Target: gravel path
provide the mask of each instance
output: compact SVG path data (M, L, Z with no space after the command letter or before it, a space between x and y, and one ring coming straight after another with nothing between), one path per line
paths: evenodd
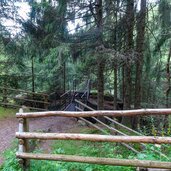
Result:
M36 130L41 130L47 132L60 132L65 131L71 128L75 125L76 121L75 119L60 117L48 117L50 118L46 118L30 119L29 123L30 129L31 131ZM16 118L8 118L0 120L0 165L2 164L3 160L3 155L2 155L5 150L11 147L11 143L12 143L15 137L15 132L19 131L18 130L18 122Z

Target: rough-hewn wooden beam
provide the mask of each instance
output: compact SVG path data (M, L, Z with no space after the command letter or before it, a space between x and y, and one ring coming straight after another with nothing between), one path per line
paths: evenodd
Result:
M65 133L26 133L28 132L21 133L17 132L16 135L17 138L22 139L26 138L27 139L37 139L54 140L58 140L56 139L65 140L81 140L88 141L107 142L117 142L134 143L143 143L162 144L171 144L171 137L162 137L144 136L117 136L107 135L89 134L83 134Z
M154 115L170 115L171 113L171 109L140 109L138 110L124 110L106 111L95 111L77 112L60 111L56 111L40 112L24 113L22 114L18 113L15 115L19 118L23 117L24 118L32 118L47 117L56 116L73 117L85 117L102 116L110 116L114 117L127 116L132 116Z
M28 159L43 160L51 160L69 162L77 162L95 164L105 165L122 166L129 166L138 167L153 168L170 169L171 167L171 162L164 162L145 160L137 160L121 159L107 158L89 157L78 156L68 155L47 154L41 154L23 153L18 153L16 154L18 158Z

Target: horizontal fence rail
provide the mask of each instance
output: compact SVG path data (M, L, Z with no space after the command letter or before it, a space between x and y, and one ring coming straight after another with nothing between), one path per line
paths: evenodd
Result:
M40 112L22 113L18 113L16 114L17 118L33 118L50 117L55 116L72 117L85 117L108 116L116 117L129 116L136 116L153 115L170 115L171 113L171 109L140 109L138 110L126 110L106 111L94 111L76 112L60 111L56 111Z
M19 108L23 105L29 107L29 109L34 110L41 111L45 111L49 108L47 107L51 104L48 101L48 99L49 95L44 93L31 92L31 91L24 90L11 88L5 87L0 86L0 96L1 94L0 105L3 106L7 107Z
M89 157L78 156L68 155L62 155L52 154L54 155L46 154L41 154L23 153L17 153L17 157L27 159L44 160L64 161L67 162L78 162L83 163L98 164L102 165L125 166L141 167L150 168L157 168L170 169L171 167L171 162L164 162L152 161L144 160L128 159L119 159L107 158Z
M105 142L115 142L138 143L143 143L160 144L171 144L171 137L162 137L144 136L118 136L106 135L88 134L81 134L57 133L21 133L17 132L16 135L17 138L22 139L33 139L52 140L81 140L86 141Z
M171 137L146 136L140 136L106 135L90 134L56 133L43 133L29 132L29 121L28 123L29 118L36 118L56 116L71 117L79 117L83 120L86 120L82 117L90 117L103 116L107 117L110 116L114 117L123 116L133 116L156 115L171 115L171 109L144 109L124 111L98 111L76 112L66 112L62 111L48 112L50 111L44 112L40 112L24 113L21 109L16 115L19 120L19 130L16 134L16 136L19 140L19 149L16 155L20 159L20 163L22 163L24 170L28 169L29 165L29 159L44 160L50 160L70 162L76 162L97 164L101 164L117 166L130 166L137 167L154 168L167 169L171 169L171 162L164 162L154 161L123 159L106 158L92 157L87 157L71 155L45 154L34 154L29 152L28 139L57 140L78 140L98 142L103 142L124 143L140 143L163 144L171 144Z
M49 95L43 92L41 93L42 92L37 93L39 92L32 92L27 90L17 89L5 87L0 86L0 89L5 90L3 89L8 90L18 92L28 93L31 94L43 96L47 96L48 98Z

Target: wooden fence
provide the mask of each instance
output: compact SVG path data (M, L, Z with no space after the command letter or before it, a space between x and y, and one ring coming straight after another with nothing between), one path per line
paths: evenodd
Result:
M171 137L147 136L130 136L106 135L88 134L54 133L45 133L29 132L29 124L28 122L29 118L36 118L56 116L71 117L87 117L106 116L110 116L114 117L121 116L132 116L155 115L171 115L171 109L143 109L139 110L119 111L95 111L79 112L53 111L41 112L23 113L22 109L16 115L19 120L19 132L16 133L16 136L19 140L19 149L16 155L20 160L19 160L25 171L29 166L29 159L42 160L50 160L70 162L76 162L97 164L119 166L128 166L139 167L152 168L171 169L171 162L166 162L152 161L132 159L119 159L109 158L87 157L71 155L46 154L40 154L30 153L29 150L28 139L52 140L78 140L98 142L107 142L130 143L141 143L164 144L171 144Z
M24 90L11 88L4 87L0 86L0 104L1 106L19 108L24 104L26 104L27 107L29 107L29 109L39 111L46 111L47 109L50 104L48 101L48 94L42 93L38 93ZM27 97L22 96L20 97L16 97L19 95L24 95Z

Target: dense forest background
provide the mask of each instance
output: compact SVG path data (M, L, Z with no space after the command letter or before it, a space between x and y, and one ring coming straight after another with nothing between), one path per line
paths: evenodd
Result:
M0 3L0 82L1 86L17 88L39 92L65 91L73 88L73 82L76 82L78 86L83 80L91 79L92 91L97 92L98 100L98 109L103 109L104 103L104 94L113 94L113 105L115 110L118 99L122 100L124 105L124 109L142 108L171 107L171 80L170 69L171 47L170 37L171 13L171 0L165 0L152 1L144 0L52 0L28 0L23 1L3 0Z

